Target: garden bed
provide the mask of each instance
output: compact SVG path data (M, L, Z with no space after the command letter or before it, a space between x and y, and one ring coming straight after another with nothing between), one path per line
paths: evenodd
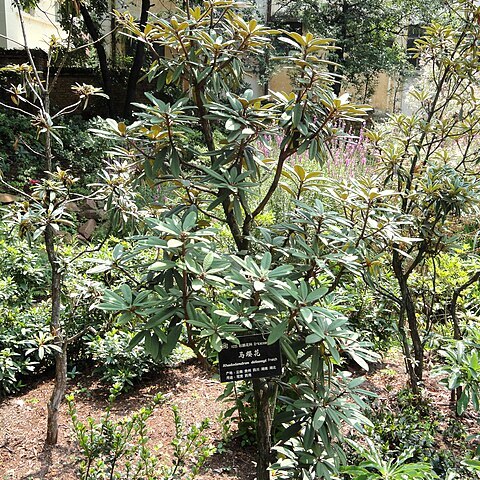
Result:
M62 405L58 446L46 450L43 444L46 432L46 404L53 385L52 380L43 380L34 385L25 393L4 400L0 405L0 470L3 480L52 479L72 480L77 478L79 452L74 437L66 403ZM217 445L222 439L222 430L217 418L225 405L214 400L224 391L222 385L197 366L185 364L160 372L156 378L143 383L131 392L122 396L115 403L113 414L120 416L132 413L148 403L154 395L160 392L166 395L167 400L155 410L148 423L151 444L159 446L159 453L168 452L170 442L175 434L171 406L176 404L186 425L198 422L207 417L212 420L211 426L207 432L212 442ZM198 478L202 480L252 480L254 476L254 452L234 442L227 448L210 458L202 473ZM78 378L69 384L69 392L76 392L75 397L79 418L84 420L89 416L99 419L107 405L108 390L95 383L91 377Z

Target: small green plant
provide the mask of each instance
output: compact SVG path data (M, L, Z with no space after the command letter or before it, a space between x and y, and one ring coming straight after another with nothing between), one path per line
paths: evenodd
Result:
M12 305L20 302L24 305L44 295L49 281L49 271L47 267L47 260L45 254L41 250L31 245L25 240L12 238L9 228L5 223L0 222L0 274L2 291L0 298L2 305Z
M443 384L449 389L457 392L456 412L460 416L464 414L470 402L477 412L480 408L480 388L479 384L480 376L480 363L478 350L476 345L469 342L458 341L453 344L444 348L440 353L445 358L445 363L439 366L436 370L437 373L445 377L439 382Z
M142 408L131 416L115 420L112 415L112 410L115 400L123 387L118 384L112 388L107 409L98 423L90 416L85 423L78 419L74 395L70 394L66 396L73 425L73 429L82 455L80 470L81 480L111 479L122 480L194 480L207 459L215 450L204 434L210 423L206 418L198 425L190 426L187 430L184 426L177 407L172 407L175 426L175 436L171 443L174 458L172 464L168 466L161 464L148 445L148 435L147 422L156 407L164 401L164 395L157 394L150 405Z
M458 419L446 417L422 398L415 395L408 389L400 390L394 402L375 402L369 417L374 427L366 427L367 437L371 439L381 458L386 462L395 462L403 452L409 452L409 463L429 464L433 470L440 478L448 480L470 478L462 458L470 455L465 431ZM358 465L363 457L356 452L348 464ZM363 441L360 437L359 444ZM452 477L448 475L459 475Z
M154 359L145 350L142 345L131 346L134 333L115 328L103 335L96 335L87 342L86 354L92 357L95 363L95 373L100 375L101 381L107 385L119 385L122 391L127 391L132 388L134 384L146 376L157 371L164 366L175 366L192 357L193 353L189 348L179 344L169 356L162 360Z
M80 465L81 480L90 480L101 478L133 480L143 478L151 478L156 465L156 459L151 453L146 444L148 440L146 428L146 423L152 414L154 409L164 398L160 395L156 396L150 406L143 408L130 417L114 420L112 416L113 404L121 389L119 385L115 385L111 390L108 407L98 424L93 418L89 417L86 423L81 422L78 417L73 394L66 395L74 431L83 458Z
M54 337L48 333L40 332L34 335L33 338L25 339L24 344L29 348L25 351L25 355L32 355L40 361L42 361L45 357L45 355L49 355L53 356L53 352L60 351L60 346L53 344Z
M204 434L210 423L208 419L204 419L200 424L190 426L187 430L185 427L177 407L173 405L172 410L174 415L175 431L175 436L171 443L174 457L172 466L166 466L162 465L160 468L161 475L154 479L171 480L192 480L199 474L200 470L207 460L216 450L214 446L208 442L208 438Z
M480 478L480 460L476 459L466 459L461 463L467 468L469 472L472 477L470 478ZM454 479L457 477L453 477Z
M229 442L231 441L232 436L233 418L225 415L225 411L222 411L217 417L216 419L221 429L221 441L217 443L216 448L217 453L224 453Z
M31 372L35 369L35 363L24 358L19 354L13 351L9 348L3 348L0 352L0 396L13 393L21 389L24 386L20 378L24 375Z
M396 458L402 452L409 449L411 458L415 461L426 461L429 454L433 449L435 438L436 419L432 418L429 405L414 395L407 388L399 392L394 403L386 406L383 402L377 402L373 404L371 413L369 417L372 421L374 427L367 427L368 434L380 448L383 455L392 458Z
M114 329L102 337L98 335L88 342L87 353L92 356L96 364L95 372L101 376L101 380L108 385L115 385L123 391L126 391L132 387L135 381L138 381L148 373L160 368L160 363L152 359L141 346L129 347L133 334Z
M363 446L357 443L349 441L348 442L363 460L357 466L347 466L342 468L342 471L347 474L349 478L357 480L429 480L438 478L431 465L425 462L407 463L412 456L412 452L408 449L400 454L396 459L383 459L380 452L371 440L367 438L366 440L367 446Z
M239 438L242 446L251 445L255 443L255 422L256 414L254 406L254 399L250 387L244 382L229 382L223 393L216 400L228 402L231 406L221 413L222 436L222 443L225 444L234 436ZM236 430L233 435L231 429L232 425L236 425Z
M53 357L56 347L49 333L47 318L48 306L45 301L31 305L27 302L23 307L0 302L0 397L18 391L24 386L23 381L26 377L42 371L53 363Z
M461 422L459 418L451 416L447 419L446 426L443 431L442 436L444 440L452 445L465 445L466 435L467 433L465 425Z

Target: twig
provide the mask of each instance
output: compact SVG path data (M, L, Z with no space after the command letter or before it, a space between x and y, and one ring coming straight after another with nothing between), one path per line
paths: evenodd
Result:
M28 45L26 31L21 6L18 0L13 0L16 7L18 11L21 28L23 37L25 44L24 46L26 51L38 84L38 86L43 93L45 93L45 89L41 81L39 74L32 56L31 51ZM43 108L43 102L41 102L42 106Z
M77 109L80 104L81 106L81 100L78 100L76 103L69 105L65 107L54 115L52 116L52 120L60 116L67 114L72 113Z
M0 102L0 106L2 106L8 109L9 109L21 112L22 114L27 115L33 118L36 118L36 116L28 112L23 110L23 109L8 105L2 102Z

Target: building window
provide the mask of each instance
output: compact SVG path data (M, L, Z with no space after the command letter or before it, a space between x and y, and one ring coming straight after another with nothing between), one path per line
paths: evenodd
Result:
M419 68L419 58L415 57L415 53L411 49L415 48L415 41L419 38L424 34L424 28L420 25L410 25L408 28L407 39L406 43L407 53L408 62L416 68Z

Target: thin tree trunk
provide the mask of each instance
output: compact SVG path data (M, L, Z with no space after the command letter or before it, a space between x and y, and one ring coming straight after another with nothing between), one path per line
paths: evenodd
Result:
M407 367L407 373L409 374L411 386L413 393L419 394L419 384L422 380L423 376L424 350L418 328L418 323L415 306L408 284L408 279L403 270L403 263L398 253L394 251L392 262L393 269L400 289L401 301L401 317L405 314L408 324L410 338L412 342L414 363L413 368ZM412 362L411 354L406 362Z
M58 426L59 412L61 404L65 395L67 379L67 344L65 341L62 346L62 352L55 353L55 381L53 390L47 406L48 415L47 420L47 428L46 445L55 445L58 440Z
M414 362L411 352L407 333L405 329L405 311L403 307L400 309L398 327L403 352L406 371L409 377L412 384L412 390L415 395L419 393L417 384L411 381L415 378L415 373L413 368Z
M131 104L135 98L136 89L145 57L145 44L142 42L137 40L135 53L128 80L123 114L125 118L130 118L132 114L132 109ZM147 24L148 16L148 12L151 6L150 0L142 0L140 20L140 29L143 30Z
M342 4L342 14L339 19L342 19L340 35L339 34L338 42L340 49L338 50L336 62L338 65L334 70L337 75L343 75L343 63L345 59L345 47L347 36L347 25L346 21L347 15L347 11L349 7L348 2L344 0ZM342 79L337 77L337 81L333 84L332 89L336 96L340 96L342 85Z
M44 236L45 246L48 258L51 268L51 301L50 330L56 345L62 350L55 353L55 376L54 385L51 396L47 405L47 433L45 443L48 445L56 445L58 438L58 425L59 409L64 396L66 388L67 370L67 342L64 336L60 315L61 309L61 296L63 275L61 269L55 246L55 230L48 224L45 229ZM51 135L47 132L45 144L45 156L47 171L52 171L54 166L51 145ZM44 101L45 112L50 113L50 97L46 91Z
M369 90L370 80L370 76L366 76L365 79L364 91L363 102L365 104L367 103L369 95L368 96Z
M257 462L256 473L257 471L257 480L270 480L270 473L268 469L273 460L271 448L272 444L271 432L277 394L277 389L276 384L264 379L254 379L253 382L256 416Z
M45 138L45 165L47 172L53 171L53 160L52 147L51 143L52 139L48 131ZM44 103L44 111L50 116L50 97L48 92L45 92L43 101ZM45 232L45 242L47 236L48 226ZM54 235L53 229L51 234ZM53 237L52 240L53 243Z
M44 235L46 249L52 273L51 288L51 300L52 304L51 311L50 328L55 344L61 348L61 352L55 352L55 379L53 391L47 406L48 414L46 444L53 445L57 444L58 434L58 422L59 408L65 394L67 373L67 343L63 331L60 318L61 302L62 275L59 262L55 248L55 234L53 228L47 224Z
M470 286L476 282L480 279L480 271L477 271L463 284L456 288L454 291L450 305L450 312L452 319L453 326L454 332L454 339L461 340L463 336L460 327L456 311L458 299L463 291Z
M411 338L415 362L413 369L414 371L414 379L412 379L412 388L418 390L419 384L423 379L424 351L418 328L418 322L414 304L409 287L405 283L405 289L403 293L405 304L405 310Z
M463 336L458 319L457 314L457 303L460 296L463 291L470 286L476 282L480 279L480 271L476 271L466 282L455 289L453 293L449 308L452 320L453 327L454 333L454 339L459 341L462 340ZM452 409L457 413L456 405L462 394L463 390L461 386L451 392L451 399Z
M111 117L115 116L115 110L113 107L113 96L111 76L106 53L103 42L100 38L100 35L93 21L87 8L83 3L79 2L81 14L88 32L90 36L95 43L94 44L98 59L102 78L103 90L105 94L109 97L107 105L108 105L108 112Z

